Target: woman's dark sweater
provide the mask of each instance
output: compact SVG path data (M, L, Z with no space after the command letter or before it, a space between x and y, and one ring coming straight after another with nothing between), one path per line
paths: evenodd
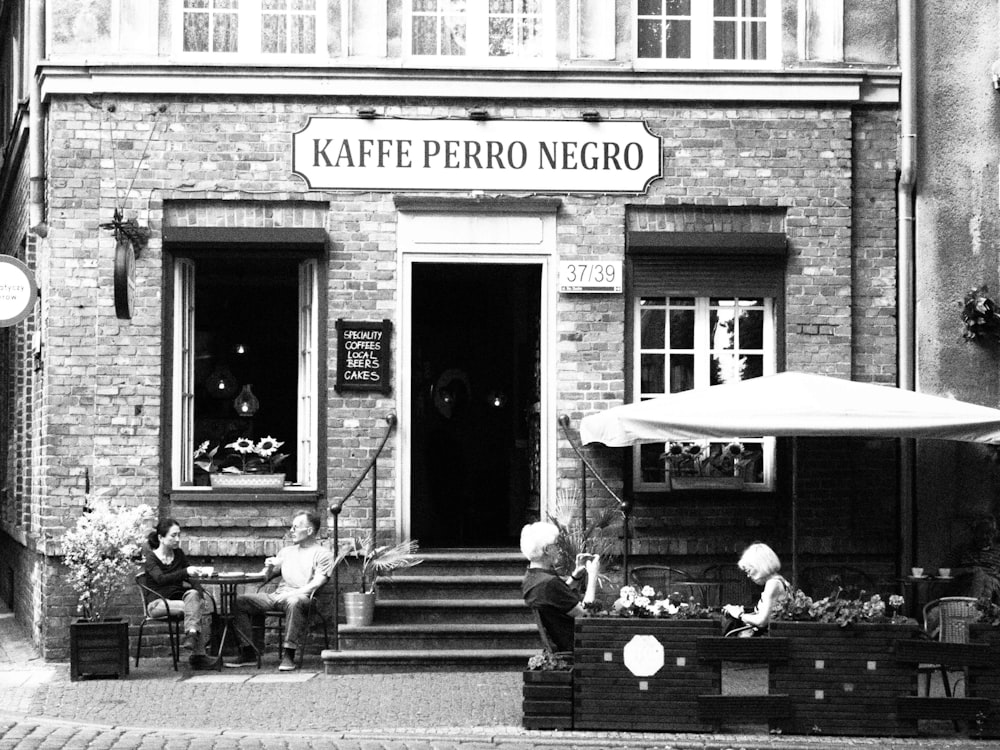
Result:
M184 591L191 587L183 584L189 580L187 569L189 564L185 554L180 548L174 551L173 561L166 566L153 551L149 550L145 557L144 569L147 575L149 587L161 596L168 600L178 600L182 599Z

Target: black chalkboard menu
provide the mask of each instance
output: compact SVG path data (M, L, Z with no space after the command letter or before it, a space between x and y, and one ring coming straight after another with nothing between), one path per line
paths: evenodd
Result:
M336 323L337 337L337 378L335 387L337 391L377 391L387 394L391 391L390 376L390 346L392 321L386 320L372 322L338 319Z

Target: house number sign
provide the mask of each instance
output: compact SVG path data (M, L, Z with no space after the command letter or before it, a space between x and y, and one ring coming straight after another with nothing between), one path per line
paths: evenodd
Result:
M390 362L390 342L393 322L386 320L372 322L338 319L336 323L337 337L337 373L336 388L337 392L348 391L374 391L388 394L390 390L389 366Z
M34 308L38 292L36 283L33 273L23 262L9 255L0 255L0 327L10 327L24 320Z

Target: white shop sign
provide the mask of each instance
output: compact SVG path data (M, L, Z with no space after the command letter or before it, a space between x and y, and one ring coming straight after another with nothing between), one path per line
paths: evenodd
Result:
M38 295L37 285L33 273L23 262L11 256L0 254L0 327L10 327L24 320L33 311Z
M370 119L311 117L303 130L293 134L293 173L303 178L311 189L349 189L406 191L493 191L642 193L662 172L660 141L641 121L612 121L608 122L513 120Z
M600 261L588 260L586 261L561 261L559 267L559 283L558 292L563 293L621 293L623 289L622 280L622 261Z

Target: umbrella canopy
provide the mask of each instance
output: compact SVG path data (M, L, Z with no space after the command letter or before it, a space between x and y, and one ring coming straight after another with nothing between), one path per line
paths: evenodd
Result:
M933 396L889 387L800 372L785 372L734 383L696 389L617 407L584 417L580 429L581 441L616 447L655 442L758 436L852 436L930 438L1000 444L1000 410L943 397Z

